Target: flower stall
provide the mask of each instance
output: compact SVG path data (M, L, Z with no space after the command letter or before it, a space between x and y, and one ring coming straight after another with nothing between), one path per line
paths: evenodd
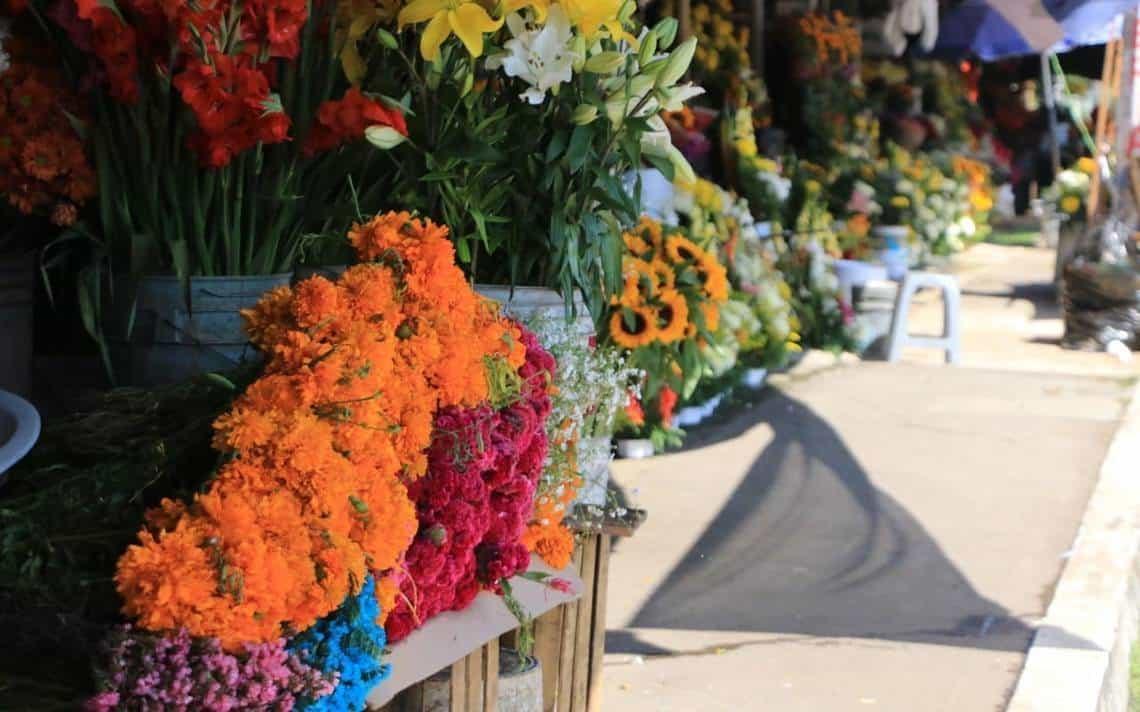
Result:
M71 312L91 344L75 358L98 364L107 381L45 418L40 443L10 471L0 490L0 614L13 642L0 652L2 709L599 710L610 546L647 517L608 483L613 453L645 456L682 446L687 432L755 397L769 371L786 367L806 348L851 349L859 338L836 271L840 260L880 260L894 243L921 257L956 252L982 233L994 199L988 166L940 147L879 138L876 74L862 71L858 23L840 14L795 17L784 39L799 91L789 100L752 71L751 37L732 23L732 2L693 2L691 18L621 0L412 0L396 2L0 0L0 189L6 226L0 236L0 288L21 285L19 327L30 335L29 304ZM34 394L30 349L8 354L0 343L0 360L26 376L1 386ZM946 94L955 90L952 76L927 67L920 80ZM789 146L775 125L796 116Z

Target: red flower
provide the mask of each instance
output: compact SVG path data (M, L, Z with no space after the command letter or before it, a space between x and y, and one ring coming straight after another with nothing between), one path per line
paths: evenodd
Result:
M678 394L667 385L662 388L659 394L658 409L658 413L664 425L668 427L671 424L675 407L678 399Z
M304 154L311 155L330 150L344 143L361 139L366 129L372 126L390 126L406 137L407 127L403 115L397 110L388 108L378 101L367 97L356 87L351 87L341 99L326 101L318 108L317 119L305 143Z
M644 413L641 402L631 389L628 395L628 399L624 414L627 420L634 426L641 426L645 423Z
M248 37L263 38L270 57L292 59L298 55L300 32L308 18L308 10L306 0L253 0L244 4L245 26Z
M574 594L573 586L570 581L560 578L551 578L546 582L549 587L564 594Z
M205 165L215 168L227 165L235 156L259 143L275 143L287 140L290 122L271 95L267 78L262 72L250 66L249 58L218 53L211 56L208 62L193 60L174 79L175 86L195 117L199 131L189 137L189 144Z

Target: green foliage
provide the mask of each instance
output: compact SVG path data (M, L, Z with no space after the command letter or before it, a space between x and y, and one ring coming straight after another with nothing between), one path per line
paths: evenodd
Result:
M146 510L165 497L183 497L197 490L213 472L217 456L210 446L213 421L238 391L218 381L208 380L149 391L121 388L84 403L78 413L47 424L35 450L11 472L0 498L0 623L5 631L5 644L0 652L0 709L53 709L51 700L72 700L58 709L75 709L74 699L89 690L89 660L108 625L119 622L120 603L113 582L114 567L121 553L135 540Z

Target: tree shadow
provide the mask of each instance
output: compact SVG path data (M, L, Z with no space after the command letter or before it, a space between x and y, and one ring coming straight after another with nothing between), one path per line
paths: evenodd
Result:
M691 549L636 614L630 627L747 632L924 642L994 650L1026 650L1034 631L1019 616L977 592L919 521L877 487L834 429L801 402L771 388L763 401L700 437L702 444L739 435L760 421L774 429L773 441L760 453L736 491ZM612 631L607 637L607 651L649 654L677 653L644 643L629 631ZM1073 641L1074 646L1090 645L1084 641Z

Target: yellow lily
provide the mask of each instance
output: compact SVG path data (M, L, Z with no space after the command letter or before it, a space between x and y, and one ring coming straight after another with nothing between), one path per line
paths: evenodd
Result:
M439 57L441 44L454 34L461 40L473 58L483 54L483 34L500 29L503 19L494 20L479 3L472 0L414 0L400 11L398 21L400 29L407 25L429 21L422 33L420 43L421 54L427 61L434 61Z
M545 23L550 4L549 0L504 0L501 5L502 9L500 15L504 17L514 12L520 11L528 7L532 8L534 12L536 22L541 25Z
M637 39L624 29L619 16L624 0L562 0L562 5L572 25L576 26L586 38L592 38L604 27L615 41L625 40L635 47L638 45Z

